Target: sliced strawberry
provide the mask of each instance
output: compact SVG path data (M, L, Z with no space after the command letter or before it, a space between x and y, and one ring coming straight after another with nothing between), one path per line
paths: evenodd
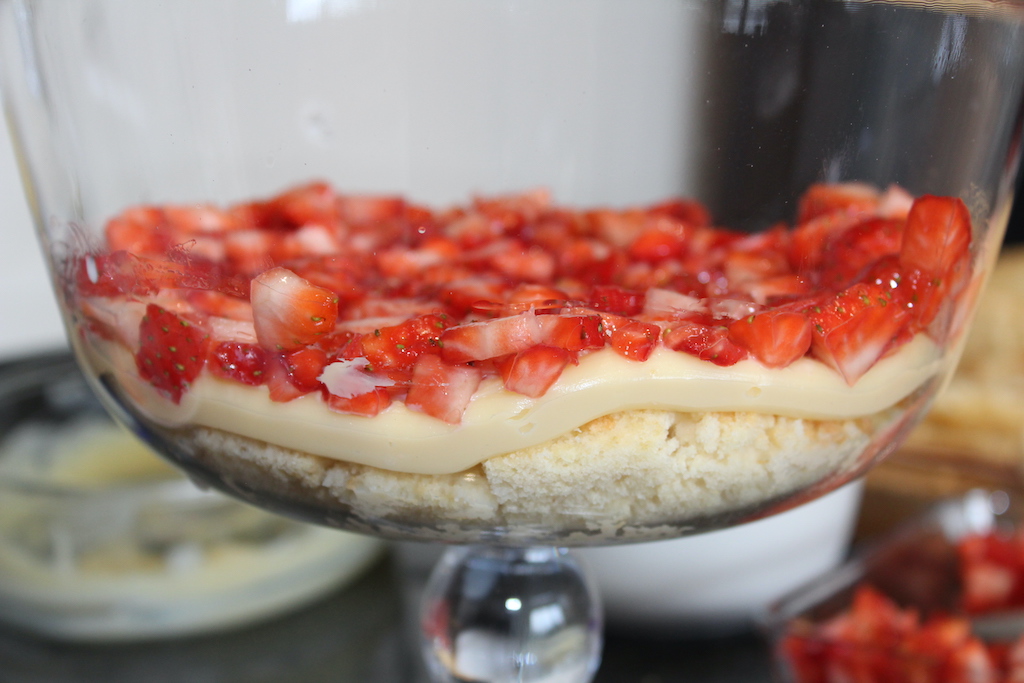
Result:
M266 355L263 349L257 345L237 342L220 342L214 346L210 355L208 366L213 373L220 377L253 386L258 386L266 383Z
M680 258L685 254L689 240L689 229L684 223L668 220L653 221L643 229L629 246L628 253L631 258L650 262L654 262L672 258Z
M442 348L441 356L450 363L459 363L489 359L514 354L536 345L542 341L541 333L538 317L532 311L517 315L462 325L445 330L441 337Z
M727 327L709 322L686 320L674 324L663 333L664 345L674 350L682 351L720 366L731 366L748 356L746 350L730 340Z
M390 406L392 399L386 388L377 387L367 392L349 397L345 397L328 394L326 400L328 407L336 412L371 417L375 416Z
M312 223L318 223L324 225L331 225L338 218L338 199L334 191L328 184L321 182L315 182L294 188L276 197L271 203L272 211L288 225L296 227Z
M319 377L328 363L327 353L317 348L311 347L305 347L288 352L283 355L283 360L289 379L295 387L304 393L316 391L322 386Z
M139 339L140 347L136 355L136 363L140 376L173 401L179 403L183 395L203 369L207 353L208 338L203 331L188 321L154 304L149 304L139 326Z
M848 213L871 213L877 209L880 199L877 189L869 185L861 183L844 183L840 184L815 184L810 186L798 202L797 222L802 223L820 216L838 211Z
M458 424L481 380L481 371L474 367L448 364L437 355L427 354L419 357L413 370L412 383L405 401L408 408L432 416L450 424Z
M821 214L800 223L791 234L789 250L789 258L792 268L799 273L812 273L818 270L822 262L825 248L835 237L862 220L864 216L841 211Z
M253 279L251 285L251 298L256 333L261 346L268 350L278 351L295 349L313 343L321 337L334 331L338 313L338 297L332 292L314 285L287 269L279 267L265 272Z
M605 340L601 327L602 321L599 315L580 316L572 315L540 315L535 318L539 328L539 339L545 344L573 352L600 348L604 346Z
M267 354L265 368L266 384L270 399L276 402L288 402L309 394L299 388L291 381L283 354L276 354Z
M525 350L508 358L505 362L498 365L507 390L535 398L543 396L559 377L567 365L574 360L573 354L563 349L550 346L538 345Z
M501 274L516 282L526 282L542 284L551 282L555 273L556 261L553 255L540 247L524 245L518 242L512 242L509 246L491 257L490 264Z
M765 366L775 368L786 367L805 355L809 350L812 339L812 325L807 316L801 313L778 310L767 310L733 322L729 327L729 338L748 351Z
M628 316L634 316L640 313L644 308L645 296L643 292L632 291L611 285L598 285L592 288L589 300L590 306L599 311Z
M413 318L394 326L381 327L361 337L360 342L362 353L376 372L380 372L392 376L390 370L411 371L418 357L424 354L437 354L441 352L441 338L449 323L445 315L429 314Z
M646 361L657 346L662 329L654 324L631 320L620 326L616 326L610 335L610 343L613 349L621 355L632 360L641 361Z
M339 209L342 217L345 221L359 225L367 225L401 218L406 210L406 203L402 198L394 196L372 195L344 195L338 198Z
M858 283L818 306L813 307L806 312L813 325L811 351L813 355L838 371L848 384L852 385L880 359L901 334L909 319L909 312L894 299L892 290L874 283Z
M972 232L970 214L962 200L957 198L926 195L915 199L908 216L900 257L901 265L919 270L932 276L947 277L969 260Z
M567 293L554 287L540 284L525 283L516 287L507 293L505 297L505 305L501 310L506 314L514 314L529 310L541 311L565 307L569 298Z
M831 237L824 249L821 258L823 272L819 283L825 287L844 288L853 282L874 264L886 257L899 254L902 246L905 220L897 219L871 218L859 222L838 234Z
M110 252L123 251L141 256L161 256L171 245L171 239L163 212L160 208L143 206L128 209L110 220L105 226L106 244Z

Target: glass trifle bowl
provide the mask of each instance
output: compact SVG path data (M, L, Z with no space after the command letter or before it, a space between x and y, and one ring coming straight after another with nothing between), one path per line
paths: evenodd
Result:
M1023 6L1015 2L742 2L707 0L211 0L154 4L109 0L0 0L0 78L28 193L76 356L110 412L195 478L257 505L315 522L390 538L453 543L427 591L423 611L425 649L437 680L589 680L596 667L601 622L591 586L564 548L663 539L732 525L793 506L850 481L896 446L949 375L1008 217L1017 165L1024 64Z

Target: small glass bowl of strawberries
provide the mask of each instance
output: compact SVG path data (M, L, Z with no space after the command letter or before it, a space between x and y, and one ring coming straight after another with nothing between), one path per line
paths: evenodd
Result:
M793 592L773 606L768 617L780 679L797 683L851 680L933 683L981 682L1000 683L1018 680L1024 672L1024 529L1020 525L1022 506L1016 494L978 489L940 503L879 540L847 564Z

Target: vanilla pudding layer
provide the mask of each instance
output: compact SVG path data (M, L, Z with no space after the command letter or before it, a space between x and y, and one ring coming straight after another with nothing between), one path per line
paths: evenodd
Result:
M946 361L938 347L923 334L876 364L851 387L832 369L811 358L804 358L783 369L769 369L750 359L725 368L662 347L645 362L630 361L607 349L583 356L577 366L570 366L544 396L534 399L505 391L498 379L485 380L466 411L461 425L449 425L396 403L374 418L341 414L329 409L316 393L285 403L271 401L266 387L251 387L203 374L175 406L136 375L134 359L124 347L108 343L90 346L87 352L100 371L114 375L127 397L149 421L168 428L203 427L293 452L399 473L426 475L453 475L493 461L499 456L542 450L605 417L643 411L675 415L714 413L751 415L750 420L780 419L797 424L852 424L891 409L943 371ZM579 467L592 467L590 460L581 460ZM634 429L624 429L632 440Z

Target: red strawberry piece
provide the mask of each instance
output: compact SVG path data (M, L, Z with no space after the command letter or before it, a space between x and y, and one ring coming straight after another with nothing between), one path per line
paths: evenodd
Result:
M812 286L807 276L795 274L774 275L756 282L747 283L740 288L748 294L754 302L763 305L775 305L803 298L811 292Z
M905 221L898 219L870 218L859 222L838 234L831 237L822 254L822 273L819 284L826 287L844 288L861 277L866 270L883 258L900 253Z
M666 216L676 219L693 226L707 226L711 224L711 216L707 209L701 204L695 201L675 199L666 201L650 206L648 210L652 215Z
M574 352L604 347L605 339L602 330L602 321L600 316L596 315L583 316L569 315L548 315L538 315L536 319L539 327L539 337L543 344Z
M406 203L402 198L394 196L360 195L343 195L338 198L338 204L341 216L347 222L358 225L369 225L402 218L406 210Z
M447 286L440 289L438 293L438 300L443 304L459 314L463 314L474 309L479 302L486 302L500 308L500 303L504 301L505 295L508 288L507 284L502 280L482 274L478 276L462 278L449 281Z
M416 248L399 245L392 247L378 255L377 264L380 271L385 277L400 278L414 278L429 268L450 263L458 258L460 251L458 246L452 241L440 238L432 238Z
M812 325L807 316L801 313L778 310L767 310L736 321L729 326L729 338L747 350L765 366L776 368L786 367L805 355L809 350L812 339Z
M610 343L613 349L621 355L632 360L643 361L647 360L656 347L661 333L661 328L653 324L632 320L616 327L610 334Z
M359 342L363 355L369 362L374 371L393 376L389 371L395 370L408 371L412 369L418 357L428 353L436 354L441 352L441 336L449 325L447 317L435 314L429 314L416 317L394 326L381 327L362 337Z
M569 298L568 294L561 290L547 285L529 283L525 283L518 286L506 294L505 305L502 309L505 315L522 312L531 309L539 311L543 310L556 309L565 307Z
M137 368L140 376L177 404L182 396L200 373L205 363L209 341L205 333L199 328L188 321L154 304L148 304L139 326L139 349L135 356Z
M346 397L327 394L326 401L329 408L337 412L368 417L376 416L390 405L392 401L391 396L385 388L377 387L367 392L350 397Z
M328 363L327 353L317 348L311 347L305 347L288 352L283 355L283 360L289 379L295 387L304 393L309 393L317 390L322 386L319 377Z
M837 370L851 386L880 359L900 336L909 320L909 312L895 300L891 290L875 283L858 283L820 305L810 308L807 313L813 325L811 353L818 359Z
M684 223L669 220L651 221L628 247L628 253L631 258L643 261L654 262L683 256L686 251L689 231Z
M185 293L185 298L192 307L206 315L221 317L242 321L252 321L253 317L251 304L247 300L216 291L206 290L190 290Z
M839 211L849 213L871 213L877 209L880 199L877 189L869 185L861 183L844 183L840 184L815 184L810 186L801 198L798 205L797 222L802 223L822 215Z
M826 247L836 235L840 234L863 219L861 215L842 212L824 213L801 223L793 230L790 237L789 258L792 268L799 273L812 273L820 268Z
M441 337L442 348L441 356L450 363L461 363L472 361L484 360L517 353L540 343L542 339L538 317L530 311L522 314L473 323L468 323L445 330Z
M478 368L461 365L451 365L434 354L426 354L419 357L413 370L412 381L405 401L408 408L432 416L450 424L458 424L480 382L482 374Z
M251 293L255 330L260 344L267 350L281 351L294 349L314 343L321 337L333 332L338 314L338 297L332 292L316 286L287 269L278 267L260 274L251 281Z
M592 288L588 301L593 308L599 311L627 316L634 316L640 313L644 308L645 294L641 292L628 290L612 285L598 285Z
M207 234L219 234L242 228L243 224L238 221L238 216L208 204L195 204L193 205L173 205L163 207L164 216L171 231L179 239L187 239L192 236Z
M314 182L302 186L296 187L274 198L271 203L271 209L286 225L297 227L311 223L330 225L338 219L338 200L334 191L328 184L321 182Z
M955 295L961 291L969 276L972 232L970 215L962 199L927 195L915 200L908 216L900 256L900 264L906 268L919 270L930 278L956 283L948 294Z
M574 360L574 355L565 349L542 345L538 345L517 353L498 365L507 390L535 398L543 396L559 377L566 366Z
M298 388L291 380L283 354L268 354L265 366L266 385L268 389L270 400L277 402L288 402L304 396L309 393Z
M277 251L277 245L281 238L279 234L257 229L244 229L228 233L223 239L226 262L238 272L249 275L253 275L268 269L273 266L273 259L271 255Z
M490 264L496 271L514 281L519 282L546 283L551 281L555 273L556 261L553 255L540 247L528 246L518 242L512 242L509 246L491 257Z
M266 383L266 354L262 348L257 345L238 342L221 342L216 344L211 352L208 366L215 375L251 386L258 386Z
M748 356L746 350L730 340L727 327L710 322L686 320L674 324L663 333L664 345L674 350L682 351L720 366L731 366Z
M171 246L171 239L163 211L155 207L134 207L123 212L109 221L105 227L106 245L110 252L123 251L137 255L160 256Z

